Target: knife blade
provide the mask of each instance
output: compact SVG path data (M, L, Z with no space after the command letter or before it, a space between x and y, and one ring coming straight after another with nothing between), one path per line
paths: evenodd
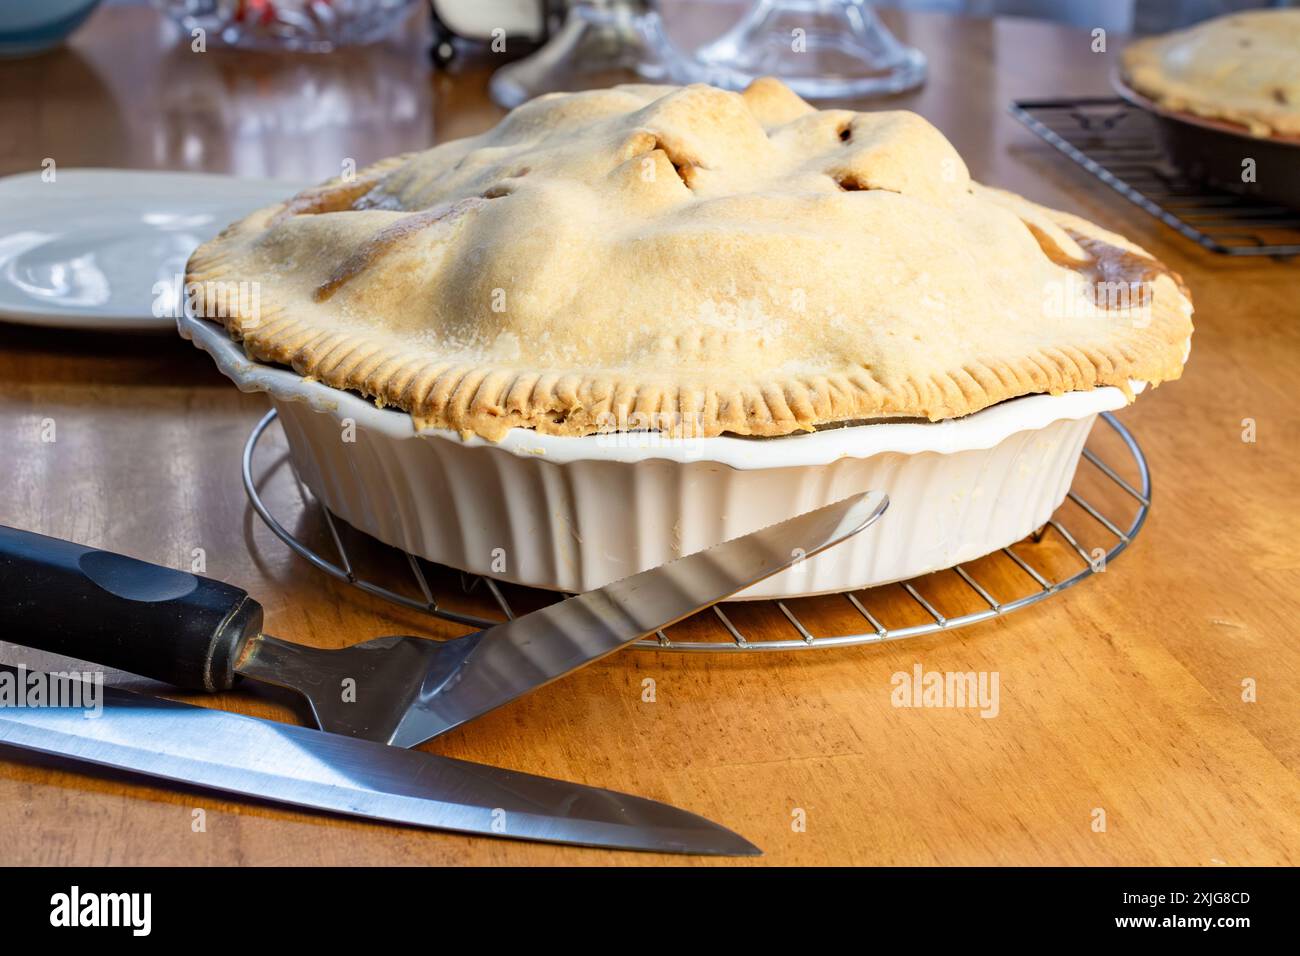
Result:
M433 738L819 553L871 525L888 508L887 496L864 492L465 637L442 641L406 636L381 637L340 649L314 648L264 634L262 607L240 587L25 531L0 526L0 633L25 646L111 666L188 689L215 691L231 689L238 675L302 693L322 730L409 747Z
M660 802L609 790L522 773L192 705L101 686L102 714L88 719L85 707L0 707L0 744L198 787L356 817L470 834L597 847L684 854L755 855L762 852L737 834L699 816Z
M867 494L854 496L557 603L460 640L463 648L450 665L430 668L388 741L397 746L412 746L439 735L649 635L853 536L875 521L889 505L885 494Z

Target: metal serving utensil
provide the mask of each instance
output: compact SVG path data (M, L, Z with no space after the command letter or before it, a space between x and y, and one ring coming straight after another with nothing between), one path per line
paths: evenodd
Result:
M674 623L850 537L872 524L885 511L889 500L881 493L863 493L565 600L488 629L445 642L407 636L379 637L337 651L311 647L264 634L262 607L243 590L226 583L25 531L0 527L0 632L15 643L113 667L189 689L213 692L229 690L240 676L292 689L306 698L321 729L405 747L415 746Z

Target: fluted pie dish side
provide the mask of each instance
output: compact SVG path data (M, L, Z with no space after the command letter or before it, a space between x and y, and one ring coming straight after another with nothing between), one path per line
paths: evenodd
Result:
M899 417L939 420L960 417L1017 396L1166 381L1179 376L1191 331L1190 302L1178 279L1139 247L1090 223L972 182L960 157L939 132L914 113L814 110L778 82L764 79L741 95L704 87L630 87L542 97L515 110L489 133L377 164L242 219L193 254L188 274L201 314L215 314L204 291L238 281L258 285L258 308L224 315L226 329L252 356L409 412L418 423L497 441L515 427L564 437L647 427L698 437L723 435L780 436L843 422ZM1141 309L1115 308L1101 289L1141 289Z
M781 598L870 587L945 568L1012 544L1043 524L1062 502L1097 413L1123 407L1128 399L1119 388L1017 398L958 420L857 425L774 438L670 439L655 433L555 437L516 427L496 442L443 429L416 429L411 417L249 357L213 322L182 316L178 326L241 390L267 392L283 426L295 472L318 499L349 524L382 541L443 565L535 587L581 592L866 489L882 489L892 498L888 513L869 531L741 593L739 599Z

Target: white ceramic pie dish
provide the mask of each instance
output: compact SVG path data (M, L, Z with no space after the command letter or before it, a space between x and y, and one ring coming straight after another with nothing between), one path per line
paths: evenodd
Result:
M1120 389L1106 388L1056 395L1027 395L956 420L856 425L779 438L715 437L671 440L646 432L575 438L514 429L498 444L436 428L417 432L408 415L249 358L218 325L182 316L178 331L209 355L242 392L267 392L283 426L297 474L333 513L367 534L448 567L555 591L582 592L866 489L884 490L892 501L887 514L868 532L739 594L741 598L793 597L871 587L939 570L1005 547L1045 523L1064 499L1096 415L1126 405Z
M1017 398L957 420L856 425L785 437L669 439L644 432L566 438L513 428L499 444L435 428L417 432L409 415L253 360L214 323L184 316L178 322L180 334L208 353L241 390L267 392L286 433L293 464L302 480L334 513L364 533L443 565L526 585L572 592L584 591L855 493L875 489L890 495L890 510L871 530L740 594L743 599L790 597L870 587L953 566L1009 545L1044 524L1067 495L1087 435L1099 413L1127 404L1119 388Z

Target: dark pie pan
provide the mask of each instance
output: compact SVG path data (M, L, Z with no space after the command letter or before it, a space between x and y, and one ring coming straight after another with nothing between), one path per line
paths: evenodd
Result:
M1125 100L1149 113L1153 118L1161 145L1171 163L1190 178L1251 198L1266 200L1300 210L1300 137L1268 137L1252 135L1244 126L1230 122L1167 109L1141 95L1128 86L1119 75L1111 77L1115 89ZM1249 158L1255 161L1254 182L1243 182L1243 162Z

